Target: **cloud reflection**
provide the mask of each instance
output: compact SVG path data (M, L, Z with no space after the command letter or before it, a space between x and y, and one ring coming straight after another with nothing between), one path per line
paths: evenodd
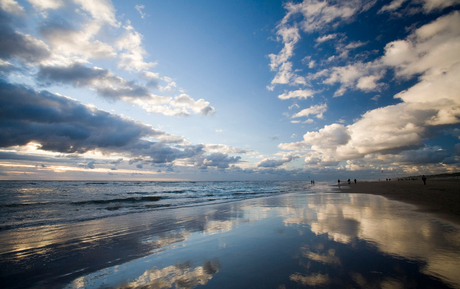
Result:
M146 271L134 281L117 287L121 289L128 288L145 288L158 289L173 288L188 289L193 288L199 285L204 285L211 279L214 274L218 272L221 266L218 259L215 259L210 261L205 261L203 265L193 268L192 269L191 262L187 262L166 267L162 269L151 269Z
M310 218L299 219L298 224L307 224L311 226L311 231L318 235L326 235L329 240L353 246L354 240L364 240L376 246L380 251L384 253L426 263L420 271L425 274L439 278L456 287L460 287L460 277L457 272L460 267L460 247L458 241L460 237L460 230L448 224L442 224L433 218L425 217L419 213L412 211L411 206L386 199L378 196L345 194L325 194L320 197L315 197L310 199L308 210L312 210L314 217ZM322 262L327 259L327 255L319 255L303 248L303 255L309 259ZM293 221L292 216L286 217L292 225ZM387 280L386 285L395 283Z

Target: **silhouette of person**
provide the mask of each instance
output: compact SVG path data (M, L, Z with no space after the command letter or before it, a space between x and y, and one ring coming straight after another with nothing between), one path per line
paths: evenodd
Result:
M355 185L357 182L357 180L355 178L354 181Z
M426 181L427 179L425 175L424 176L423 174L422 179L424 183L424 185L426 185Z
M340 185L340 179L338 179L338 185Z
M349 178L347 182L348 182L349 185L351 182Z

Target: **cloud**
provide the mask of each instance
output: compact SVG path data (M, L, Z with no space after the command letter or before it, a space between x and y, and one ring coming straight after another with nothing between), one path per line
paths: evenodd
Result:
M24 9L23 7L19 5L16 1L12 0L3 0L1 1L0 2L0 8L5 11L12 14L17 16L21 16L25 14Z
M208 152L215 153L234 154L248 154L253 152L252 150L244 149L237 148L222 144L205 144L204 146L206 151Z
M0 146L5 147L20 145L24 145L32 141L40 143L43 150L67 153L83 153L91 150L109 148L117 148L139 143L142 137L156 137L166 134L146 125L86 106L68 98L52 94L46 91L38 92L24 86L9 84L2 81L0 85L1 92L2 128Z
M292 118L307 117L310 115L316 115L317 118L323 118L323 113L327 111L327 104L320 104L322 105L318 105L312 106L297 113L292 116Z
M202 168L213 167L224 170L242 158L238 156L230 157L225 153L247 153L248 151L234 148L223 145L191 145L183 139L166 133L139 122L87 106L69 98L50 93L46 91L37 92L25 86L10 84L0 81L0 147L25 146L31 142L36 143L39 150L77 155L89 152L99 152L105 155L125 156L130 159L129 164L140 163L140 168L144 164L162 164L180 161ZM90 160L85 166L93 170L95 162ZM117 165L122 162L123 157L109 163ZM205 150L213 151L220 150L224 152L213 152L207 155Z
M2 40L0 43L0 59L7 60L17 58L27 63L38 63L50 57L51 54L47 45L42 41L30 35L15 31L10 25L12 25L12 20L0 11L0 37Z
M286 3L284 8L288 11L282 22L283 25L299 14L300 14L304 17L299 24L302 30L306 32L312 32L321 30L331 25L337 25L348 20L355 15L361 12L363 8L368 9L370 8L370 3L372 5L373 1L342 1L336 2L330 1L304 0L303 2L295 4L291 2Z
M56 9L61 7L65 5L64 4L62 0L28 0L34 7L35 9L39 10Z
M294 98L302 99L306 99L310 97L313 98L313 96L317 92L309 89L300 89L298 90L286 92L278 96L278 98L284 100Z
M425 0L418 1L410 0L408 5L414 6L412 7L418 7L420 4L423 8L423 12L428 13L441 10L445 8L460 4L460 0ZM394 0L389 4L384 6L380 9L378 13L390 12L394 12L399 9L403 6L403 4L407 2L407 0ZM412 13L418 10L412 9Z
M142 45L142 40L143 36L134 29L128 20L127 23L124 27L125 31L122 36L117 39L116 48L121 51L119 57L120 59L118 67L129 71L135 71L147 70L157 65L157 62L145 62L144 59L146 52Z
M333 33L335 34L330 34L322 36L321 36L314 40L318 43L322 43L325 42L329 40L335 39L337 36L337 34Z
M176 116L183 115L190 115L191 112L206 115L211 115L215 110L206 100L200 99L196 101L186 94L182 94L174 98L162 96L158 96L151 93L147 87L136 83L132 81L127 81L113 74L105 69L95 67L91 68L85 66L79 63L73 63L72 65L66 66L40 66L36 79L43 84L49 85L61 83L66 84L70 84L76 87L84 87L93 89L102 97L112 100L119 100L136 104L140 106L149 112L159 113ZM145 73L150 78L152 74Z
M278 167L282 165L298 158L300 157L298 155L294 156L290 154L286 154L280 159L273 159L267 158L261 161L257 166L257 167L262 168L273 168Z
M142 20L146 15L146 13L142 12L142 8L143 9L146 7L143 5L135 5L135 9L140 13Z
M213 113L214 112L214 108L209 105L209 102L207 102L203 99L200 99L196 101L194 100L189 96L185 94L182 94L174 98L174 100L170 103L173 107L190 109L194 112L196 113L200 113L203 115L208 115Z
M112 4L110 0L94 0L90 1L82 0L73 0L73 2L80 5L82 9L90 14L92 18L99 22L110 25L114 27L119 27L120 23L116 19L115 13L115 9Z
M378 13L382 13L388 11L394 11L400 8L407 0L394 0L389 4L384 6L380 9Z
M59 21L45 21L39 28L40 35L49 43L53 51L55 59L59 64L68 64L69 58L73 60L78 59L85 62L89 58L99 59L115 57L117 54L114 48L110 45L99 40L94 39L100 28L98 25L92 24L85 25L80 29L74 28L68 21L60 19Z
M211 153L210 155L206 156L199 157L195 160L194 165L199 167L203 169L205 169L208 167L215 167L219 169L224 169L228 168L230 164L233 164L238 162L242 158L238 156L234 157L229 157L228 155L221 153Z

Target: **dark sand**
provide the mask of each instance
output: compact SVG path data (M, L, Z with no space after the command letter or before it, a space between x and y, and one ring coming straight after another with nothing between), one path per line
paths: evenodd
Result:
M445 179L428 179L425 186L422 180L388 181L376 181L366 182L364 181L340 186L341 192L352 193L360 193L380 195L391 199L401 201L415 205L419 208L419 211L433 213L442 218L460 226L460 179L454 178L447 178Z

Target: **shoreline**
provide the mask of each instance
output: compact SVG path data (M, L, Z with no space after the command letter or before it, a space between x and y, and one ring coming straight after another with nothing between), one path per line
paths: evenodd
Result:
M428 179L425 186L421 180L393 181L364 181L342 185L333 185L338 188L340 193L370 194L383 196L389 199L400 201L414 205L418 208L416 211L430 213L434 214L440 218L460 226L460 179L454 178L447 178L445 179Z

